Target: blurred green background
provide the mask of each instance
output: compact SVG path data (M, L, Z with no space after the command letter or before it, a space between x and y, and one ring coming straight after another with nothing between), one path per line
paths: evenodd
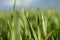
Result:
M5 11L7 10L4 11L0 11L0 40L60 40L60 9L56 8L58 9L48 8L50 7L44 8L32 8L26 9L22 7L17 10L16 9L16 0L15 0L12 6L12 10L7 11L9 10Z

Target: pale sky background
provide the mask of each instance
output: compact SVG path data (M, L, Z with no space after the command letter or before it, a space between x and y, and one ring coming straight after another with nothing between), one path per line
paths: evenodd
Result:
M37 8L44 8L48 7L55 8L60 8L60 0L16 0L16 8L20 8L18 7L23 6L24 8L28 8L32 7ZM0 0L0 10L10 10L14 2L14 0Z

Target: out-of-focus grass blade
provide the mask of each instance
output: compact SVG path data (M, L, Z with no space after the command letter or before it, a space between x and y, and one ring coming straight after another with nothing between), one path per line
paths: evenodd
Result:
M10 20L12 20L11 23L12 28L11 29L11 40L20 40L20 29L19 20L19 16L16 14L18 14L15 10L15 8L16 0L14 2L14 4L12 10L13 19Z
M37 31L38 35L37 33L38 37L38 40L42 40L41 29L40 22L41 24L40 17L40 13L37 13L36 18L37 29L38 33Z
M34 40L38 40L36 33L35 33L31 23L29 21L25 14L24 13L27 23L28 21L28 25L31 35L31 36Z
M32 36L34 40L38 40L36 33L35 33L33 28L31 24L29 22L30 27L29 25L31 36Z
M22 40L22 36L20 34L20 40Z
M40 27L36 27L38 28L38 40L42 40L41 32L39 28Z
M21 20L23 21L24 29L23 36L23 40L29 40L29 27L27 26L29 26L27 21L25 12L23 8L20 9ZM22 16L21 14L22 12Z
M44 36L48 35L47 34L47 21L43 16L44 15L41 15L42 17L42 25Z

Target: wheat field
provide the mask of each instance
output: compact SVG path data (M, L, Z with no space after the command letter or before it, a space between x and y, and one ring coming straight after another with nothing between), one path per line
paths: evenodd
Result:
M15 10L15 2L12 9L12 10L8 12L9 11L3 12L5 11L0 12L0 40L60 40L60 9L48 9L50 8L46 9L37 9L33 8L26 10L24 8L18 9L20 10Z

